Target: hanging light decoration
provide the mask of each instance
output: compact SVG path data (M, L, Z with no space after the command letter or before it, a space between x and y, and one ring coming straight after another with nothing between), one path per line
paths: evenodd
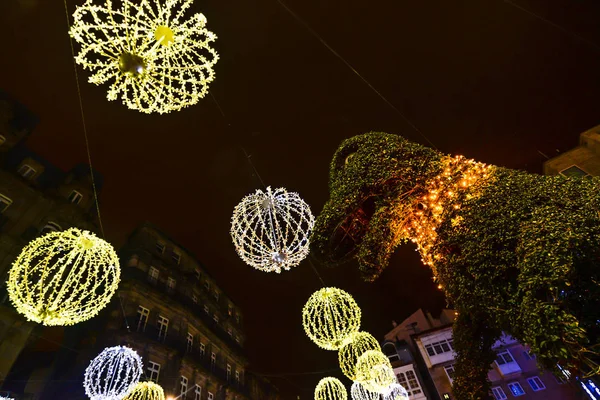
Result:
M142 361L139 355L133 350L127 347L121 346L117 346L104 349L90 364L85 371L84 382L84 386L86 394L91 400L114 400L121 399L127 395L134 387L137 384L142 373Z
M397 382L390 362L386 355L380 351L372 350L368 350L360 356L356 365L356 371L357 381L361 383L367 390L382 393L392 384Z
M346 389L340 380L336 378L331 377L327 377L320 380L315 389L314 396L315 400L347 400L348 397Z
M119 260L112 245L90 233L73 227L65 231L49 233L34 240L25 247L12 266L7 284L8 294L17 311L30 320L50 326L55 325L71 325L90 319L106 306L117 289L120 278Z
M351 387L351 396L352 400L379 400L380 396L379 392L373 392L368 390L359 382L355 381Z
M346 344L351 338L351 334L358 331L360 325L361 313L360 309L350 294L340 289L331 287L327 287L319 290L311 295L303 309L303 326L306 333L311 340L320 347L327 350L337 350Z
M409 396L407 390L401 385L397 383L394 383L386 389L382 395L382 400L409 400Z
M340 367L345 376L354 382L356 379L356 365L359 357L367 350L374 350L381 351L381 347L375 338L370 334L366 332L354 332L349 337L348 341L339 351L338 356Z
M123 400L165 400L164 390L161 386L152 382L139 382L133 389Z
M198 13L186 18L185 13L194 0L87 0L74 13L70 34L82 47L75 61L92 72L89 82L99 85L110 82L107 98L111 100L121 99L128 108L147 113L165 113L195 104L208 93L208 84L214 80L214 65L218 59L218 55L211 45L217 37L205 28L207 18ZM120 3L120 8L114 3Z
M267 272L275 272L279 273L283 270L289 270L300 263L309 254L309 237L314 225L314 217L309 207L300 197L297 193L289 192L282 188L272 191L269 186L265 192L258 190L253 194L244 197L234 210L231 223L231 235L237 252L244 262L257 269Z

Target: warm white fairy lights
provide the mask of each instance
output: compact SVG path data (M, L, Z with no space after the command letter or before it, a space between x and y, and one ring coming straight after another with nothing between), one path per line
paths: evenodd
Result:
M374 350L368 350L360 356L356 365L356 371L357 381L361 383L367 390L383 393L388 387L397 381L389 360L386 355L380 351Z
M0 396L0 400L15 400L14 398L4 397L5 396Z
M22 314L29 320L48 325L71 325L90 319L106 306L115 292L120 280L120 269L118 257L114 249L110 244L87 231L72 228L65 231L49 233L30 242L22 251L12 266L7 284L8 294L17 311Z
M120 98L127 107L146 113L165 113L195 104L208 93L208 84L214 80L214 65L219 57L211 46L216 36L205 28L206 19L203 14L184 15L194 0L88 0L75 10L70 34L82 47L75 61L92 72L89 82L99 85L110 82L107 99L112 100Z
M86 394L91 400L116 400L121 399L131 392L138 382L143 370L141 358L135 351L127 347L121 346L117 346L104 349L96 358L94 358L86 370L84 380L84 386Z
M340 380L336 378L331 377L327 377L320 380L315 389L314 396L315 400L347 400L348 397L346 389Z
M125 397L124 400L165 400L164 389L160 386L152 382L139 382L130 393L130 394Z
M231 236L237 252L244 262L255 268L267 272L281 272L281 270L289 270L300 263L309 254L309 237L314 225L314 217L309 207L300 197L297 193L289 192L282 188L273 190L269 186L265 192L258 190L253 194L246 196L234 209L231 224Z
M351 396L352 400L379 400L380 396L379 392L373 392L368 390L359 382L355 381L351 387Z
M382 394L382 400L409 400L409 396L407 391L404 387L397 383L394 383L388 387Z
M366 332L354 332L349 337L348 341L339 351L338 356L340 367L345 376L354 381L356 380L356 365L359 357L367 350L374 350L381 351L381 348L377 340L370 334Z
M352 333L357 332L360 327L361 311L356 303L350 294L340 289L331 287L327 287L319 290L311 295L304 307L302 315L303 319L303 327L308 337L318 346L327 350L337 350L347 343L350 339Z

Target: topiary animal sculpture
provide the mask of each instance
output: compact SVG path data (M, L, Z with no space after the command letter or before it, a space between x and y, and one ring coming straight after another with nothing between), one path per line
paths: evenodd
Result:
M568 178L561 176L543 176L487 165L460 157L452 157L394 135L373 132L345 140L334 155L330 171L330 199L317 219L311 242L312 253L325 265L336 265L353 258L358 260L364 280L375 280L387 265L396 246L411 241L415 243L424 263L430 267L458 314L454 327L454 343L457 354L453 390L457 399L488 399L490 389L487 373L495 357L492 347L503 331L529 346L543 367L553 369L558 365L580 375L599 374L597 349L600 330L600 178Z

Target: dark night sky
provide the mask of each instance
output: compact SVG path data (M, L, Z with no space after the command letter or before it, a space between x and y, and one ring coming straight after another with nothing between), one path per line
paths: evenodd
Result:
M260 187L240 148L245 147L266 184L299 192L318 214L327 197L328 163L340 140L372 129L397 133L426 145L426 141L286 12L275 0L196 0L195 9L206 14L209 29L218 35L216 46L221 55L212 89L233 127L229 130L210 97L198 105L166 116L139 114L105 98L106 88L86 84L87 74L79 70L94 167L106 177L100 203L108 238L118 247L137 224L149 219L198 255L221 286L243 309L248 337L247 351L254 370L280 375L336 368L336 353L320 350L305 337L299 320L303 303L321 285L308 263L282 275L263 274L243 264L236 256L228 234L231 211L242 197ZM465 155L489 163L540 172L543 159L539 152L552 156L577 144L579 133L600 123L600 5L596 0L514 0L514 4L534 12L568 31L553 26L502 0L286 0L287 4L415 124L442 152ZM2 0L0 7L2 34L0 85L40 117L41 122L29 141L30 147L65 170L86 158L64 10L61 0ZM363 328L380 338L390 329L392 319L400 321L419 307L437 310L445 303L411 246L401 249L384 275L374 285L361 282L355 267L320 271L326 283L351 291L364 312ZM272 378L288 398L310 398L313 386L324 375L314 374ZM84 0L68 0L70 13Z

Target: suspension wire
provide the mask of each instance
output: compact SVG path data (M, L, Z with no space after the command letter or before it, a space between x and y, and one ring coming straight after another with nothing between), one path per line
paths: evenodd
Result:
M505 3L545 23L578 40L587 44L595 49L595 50L600 51L600 45L599 45L592 41L550 20L533 11L532 11L517 4L511 0L501 0Z
M319 273L315 266L310 258L309 256L307 259L310 265L320 281L324 288L326 285L323 279Z
M384 102L392 109L417 133L430 144L433 148L438 149L433 143L411 120L392 103L378 90L361 74L342 56L334 49L313 29L303 19L280 0L276 0L290 15L312 35L326 48L343 63L370 89Z
M126 326L128 333L131 333L130 325L129 325L124 308L121 296L120 297L120 293L117 293L118 298L119 300L120 306L122 313Z
M75 54L72 37L69 34L69 40L73 63L77 91L84 136L87 155L93 192L100 230L103 238L106 239L101 216L99 205L97 189L92 162L87 129L81 91L78 74L77 65L75 59ZM68 29L69 32L71 28L70 18L68 10L67 1L63 0Z

